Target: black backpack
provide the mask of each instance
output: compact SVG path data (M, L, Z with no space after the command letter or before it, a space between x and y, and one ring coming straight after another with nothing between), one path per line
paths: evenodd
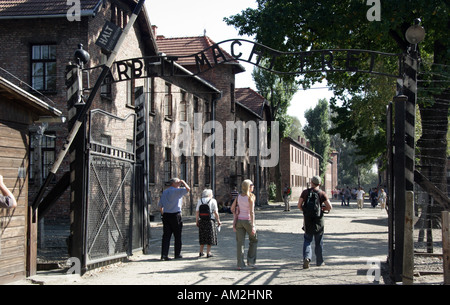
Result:
M209 220L211 219L211 213L209 205L210 199L207 203L203 203L203 200L202 203L199 207L199 217L200 219Z
M303 207L303 213L305 217L312 218L320 218L323 216L323 212L322 212L319 194L319 191L314 191L313 189L309 189L308 192L308 197Z

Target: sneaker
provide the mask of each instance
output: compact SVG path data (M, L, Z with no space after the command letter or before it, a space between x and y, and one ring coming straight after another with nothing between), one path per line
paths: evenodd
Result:
M304 259L303 264L303 269L309 269L310 260L308 259Z
M204 255L203 251L202 253L201 251L199 254L199 257L203 257Z
M170 261L171 259L167 256L163 256L162 258L161 256L161 261Z
M319 267L327 265L324 263L326 262L321 262L323 263L318 263L317 266Z

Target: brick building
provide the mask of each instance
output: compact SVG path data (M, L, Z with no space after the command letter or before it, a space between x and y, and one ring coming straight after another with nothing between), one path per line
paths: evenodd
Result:
M282 182L282 188L286 184L291 187L291 201L297 201L302 191L306 188L310 187L310 182L312 177L319 174L319 164L322 160L322 157L309 148L309 144L305 139L300 137L296 140L288 136L281 141L280 154L285 157L280 163L281 176ZM290 160L286 160L288 156Z
M154 211L160 195L170 177L177 176L184 179L193 186L193 192L184 198L184 212L191 213L194 200L204 188L212 186L212 159L205 156L174 157L173 152L174 134L170 131L176 122L187 122L192 126L194 122L194 113L203 113L203 124L214 116L214 104L221 92L217 88L179 65L175 65L182 76L132 78L121 82L111 82L119 67L113 66L111 73L95 98L91 110L99 108L100 112L90 111L85 130L76 137L86 137L71 145L82 149L69 151L44 199L56 188L68 190L47 200L51 205L42 204L41 213L45 205L45 222L64 222L70 225L69 249L71 256L79 257L86 241L79 238L84 229L82 221L84 212L89 218L92 213L78 210L92 193L98 192L99 197L107 197L101 186L91 187L84 173L84 169L99 165L103 161L94 161L88 165L92 158L85 153L84 143L89 140L89 144L86 148L97 157L113 154L130 155L138 167L145 162L148 170L145 174L136 172L136 177L125 183L124 187L129 188L130 184L139 185L139 195L129 192L124 200L132 201L146 210L148 202L150 213ZM73 100L68 101L66 83L66 66L74 60L72 56L80 43L90 55L90 61L84 66L83 81L84 94L86 98L109 54L94 44L107 20L124 29L137 1L131 0L91 0L81 1L80 20L70 21L67 16L69 5L63 0L49 2L36 0L18 3L0 0L0 37L4 42L0 47L0 67L5 74L13 75L23 83L28 83L52 104L62 110L62 115L69 120L65 123L52 123L45 127L44 142L39 146L30 144L29 189L29 202L33 201L68 134L68 130L77 107ZM147 13L144 7L118 53L115 60L124 62L128 59L154 56L159 53ZM137 129L130 125L119 129L121 118L138 116L144 103L148 112L143 115L147 132L145 138L137 138L143 121L136 120ZM28 128L32 139L38 131L42 131L42 125L36 123ZM130 75L132 63L126 63L124 74ZM149 186L143 186L140 180L145 175ZM109 240L115 242L117 233L110 233ZM70 188L59 186L63 181L70 182ZM106 251L116 255L117 249L110 247ZM128 207L122 214L127 215L132 208ZM114 224L117 219L102 221ZM42 159L35 155L42 150ZM142 152L139 146L148 145ZM148 192L148 198L141 193ZM141 202L143 198L147 198L147 202Z
M328 159L324 161L322 156L316 153L310 148L309 143L305 138L299 137L297 140L290 137L287 137L282 140L280 151L280 155L287 156L280 163L282 180L282 187L286 184L290 186L292 191L291 197L291 201L297 201L300 196L302 191L310 186L311 178L316 175L320 174L319 170L320 162L327 162L326 172L321 187L331 199L333 189L337 186L337 151L332 151ZM289 162L286 161L288 155L289 157Z
M221 98L213 104L215 115L214 119L225 127L227 122L245 122L252 121L257 122L270 119L269 108L264 98L249 88L237 90L235 82L235 75L245 71L242 65L231 57L225 50L221 49L221 53L228 61L200 74L202 78L208 81L221 91ZM223 155L211 156L212 168L212 186L216 198L219 203L229 202L231 189L236 185L240 190L240 183L246 179L258 180L260 184L257 191L258 204L267 202L266 195L268 175L264 169L260 168L256 157L236 157ZM158 49L165 54L179 57L178 63L194 73L198 71L197 63L194 57L190 56L213 46L216 43L207 36L168 38L156 33L157 27L153 26L155 33ZM203 53L211 64L216 61L211 48L209 51ZM226 137L223 137L223 148L225 149L227 145Z

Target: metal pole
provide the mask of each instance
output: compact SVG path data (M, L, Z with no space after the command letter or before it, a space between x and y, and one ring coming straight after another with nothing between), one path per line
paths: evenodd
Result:
M127 35L133 26L144 4L145 0L140 0L137 4L125 28L109 57L107 62L104 66L101 73L94 86L85 104L79 113L75 122L68 136L67 137L62 149L58 155L44 183L41 187L32 205L34 214L35 213L40 204L46 189L56 174L71 145L87 114L97 93L109 71L116 57L121 46Z
M407 191L406 194L405 217L404 222L404 242L403 259L402 282L405 285L412 285L414 281L413 279L414 269L414 244L413 231L414 209L414 192L410 191Z
M400 282L401 278L403 263L404 224L405 212L405 197L406 193L405 178L405 105L407 101L407 97L403 95L394 98L395 116L394 148L395 147L393 164L394 176L394 186L393 217L394 232L393 237L394 238L393 261L394 278L395 282Z

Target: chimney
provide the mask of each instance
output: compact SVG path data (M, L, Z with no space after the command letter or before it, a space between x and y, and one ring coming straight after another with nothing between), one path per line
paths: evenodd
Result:
M155 25L153 25L151 26L153 35L156 39L157 35L157 28L159 28Z

